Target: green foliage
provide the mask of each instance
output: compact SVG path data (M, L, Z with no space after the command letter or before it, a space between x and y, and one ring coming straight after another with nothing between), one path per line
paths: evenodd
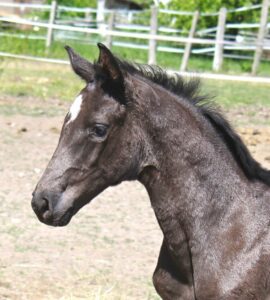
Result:
M257 4L261 4L261 0L188 0L190 1L182 0L171 0L169 4L165 8L181 11L195 11L197 10L204 13L208 13L219 12L220 8L224 7L229 10L245 6L249 6ZM249 23L253 23L259 20L260 11L258 8L257 10L245 11L241 12L227 13L227 23L239 23L244 22ZM217 16L201 16L199 24L199 28L206 28L215 27L217 24ZM191 25L192 16L180 16L173 19L177 28L185 29L189 29ZM168 19L172 19L167 17L167 20L163 20L168 22Z
M57 4L59 5L66 6L82 8L96 8L97 6L97 0L57 0ZM78 17L82 18L86 15L84 13L74 12L62 12L61 15L61 17L70 18L74 18ZM48 18L49 14L47 11L44 15L45 19ZM47 5L48 4L51 4L52 0L46 0Z
M68 6L75 7L88 7L95 8L97 5L97 0L57 0L58 5ZM51 4L52 0L47 0L46 2L47 4Z

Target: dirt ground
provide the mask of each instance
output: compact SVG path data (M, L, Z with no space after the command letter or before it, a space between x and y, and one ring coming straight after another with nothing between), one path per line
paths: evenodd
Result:
M35 116L30 113L5 115L0 115L0 251L0 299L30 299L131 299L159 299L152 286L151 278L156 262L162 238L145 190L139 183L125 183L107 190L79 212L67 227L59 228L49 227L40 223L35 216L30 206L31 194L56 145L67 104L58 103L52 100L38 105L46 111L57 105L60 116ZM227 111L228 117L234 121L244 120L246 125L237 128L256 158L266 167L270 167L270 127L251 125L245 110ZM255 113L261 118L269 118L270 110L260 109ZM31 110L33 103L31 99L24 99L24 106ZM17 99L0 99L0 103L17 103Z

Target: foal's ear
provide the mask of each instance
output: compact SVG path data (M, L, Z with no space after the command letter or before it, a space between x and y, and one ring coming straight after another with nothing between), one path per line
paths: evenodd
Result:
M77 54L71 47L67 46L65 46L65 48L68 53L70 61L72 68L77 75L78 75L84 80L88 83L93 81L94 79L94 69L93 64L92 64L88 61Z
M98 63L105 72L106 72L110 79L111 79L114 81L121 81L123 80L123 76L119 66L115 58L111 52L104 44L100 43L96 44L98 45L100 51L98 61Z
M105 75L105 80L103 84L103 87L106 92L111 95L119 102L124 105L127 104L125 93L124 78L119 65L116 59L107 47L101 43L97 43L100 51L98 60L98 64Z

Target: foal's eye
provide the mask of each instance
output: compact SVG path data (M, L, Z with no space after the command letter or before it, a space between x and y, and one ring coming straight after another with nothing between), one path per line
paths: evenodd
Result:
M108 126L103 124L95 124L93 128L93 132L95 136L100 137L100 138L105 136L107 132Z

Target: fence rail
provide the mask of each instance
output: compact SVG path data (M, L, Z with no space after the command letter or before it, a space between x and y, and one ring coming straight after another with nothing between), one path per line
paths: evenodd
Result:
M10 18L0 17L0 21L18 24L24 25L37 26L43 28L58 30L67 31L77 32L98 34L103 35L108 35L120 37L133 38L149 40L153 40L170 42L185 43L190 42L193 44L203 44L207 45L211 44L216 45L214 44L233 45L238 45L240 43L226 40L218 41L211 39L193 38L173 36L153 34L128 32L124 31L109 30L105 28L101 30L99 29L79 27L70 26L66 25L62 25L53 23L53 24L22 19L20 18Z
M181 66L181 71L185 71L188 65L189 58L191 53L198 54L213 55L213 69L218 72L222 66L223 57L227 57L243 59L253 59L250 55L244 55L229 53L225 51L254 51L254 59L257 63L253 70L253 74L256 74L258 67L258 63L262 58L262 50L270 50L270 42L267 38L267 30L270 26L268 21L269 0L263 0L263 4L256 5L228 10L222 9L218 12L190 12L161 9L154 7L148 12L151 16L149 26L138 24L122 23L116 20L115 11L103 9L102 13L108 16L108 24L105 22L97 21L97 16L101 12L93 8L82 8L63 6L59 5L54 1L49 5L22 3L12 3L0 2L0 7L9 8L18 8L23 12L27 9L49 11L49 20L43 21L31 20L19 17L0 17L0 21L9 24L14 24L24 25L41 28L47 29L47 36L35 35L29 35L29 39L40 39L44 40L48 49L53 42L53 38L57 38L56 31L62 31L66 33L65 37L81 41L83 38L72 37L68 37L67 32L80 33L96 34L104 38L106 36L106 42L108 46L116 45L121 47L125 47L148 50L148 63L156 63L156 51L160 51L176 53L183 53L183 60ZM180 16L189 16L193 18L192 27L189 32L175 28L167 27L158 25L158 14L164 14ZM245 24L247 23L234 24L226 23L226 14L254 10L261 9L261 19L260 23ZM245 40L245 36L235 36L226 34L226 29L259 29L257 39L251 36ZM202 17L207 17L210 16L217 16L217 26L212 28L196 31L198 20ZM85 18L75 18L71 20L61 20L58 15L63 12L70 12L85 13ZM116 11L121 17L128 15L128 19L132 19L134 16L141 15L139 11ZM0 36L10 35L19 38L25 38L26 34L13 34L0 32ZM158 42L169 42L177 43L178 47L172 46L167 46L158 45ZM148 44L140 44L137 42L131 42L130 39L140 39L148 42ZM128 41L117 41L115 37L128 38ZM193 48L194 45L199 45L199 48ZM90 19L90 14L96 15ZM94 24L97 28L91 28ZM262 31L261 26L265 26Z

